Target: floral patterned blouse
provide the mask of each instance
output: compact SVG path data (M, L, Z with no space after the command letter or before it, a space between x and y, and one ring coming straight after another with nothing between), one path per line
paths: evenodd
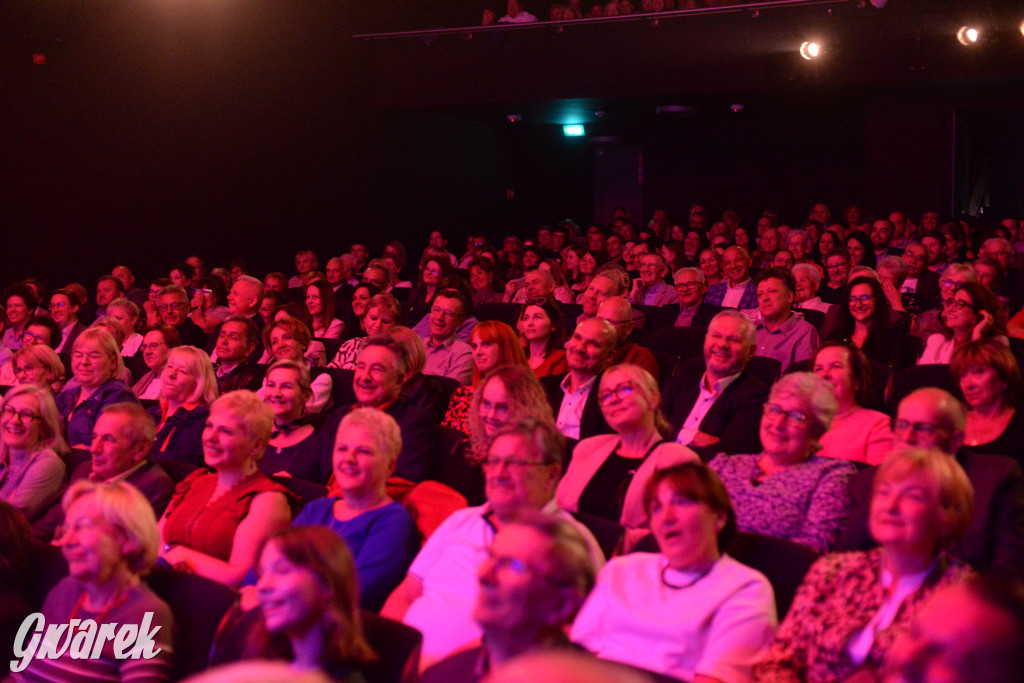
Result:
M452 394L448 408L441 425L461 431L468 436L469 434L469 425L468 421L470 405L474 394L474 387L468 385L464 385L457 388Z
M803 462L765 476L758 464L761 454L719 454L709 464L725 485L734 507L740 530L789 540L806 545L820 552L828 552L843 528L849 504L847 485L857 468L849 462L812 456Z
M844 680L860 668L851 661L848 652L850 640L862 631L877 614L887 593L881 580L882 550L878 548L867 552L834 553L821 558L811 567L803 581L767 655L754 669L755 681L771 683L806 681L810 683L830 683ZM877 668L897 637L907 629L912 619L934 591L944 586L964 580L972 571L963 563L942 554L922 586L903 601L890 625L878 631L863 668L871 670Z

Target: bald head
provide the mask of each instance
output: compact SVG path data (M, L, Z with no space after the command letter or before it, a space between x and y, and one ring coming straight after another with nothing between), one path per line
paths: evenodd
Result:
M633 329L632 314L632 308L627 299L620 296L606 298L598 307L596 317L612 324L616 332L616 345L622 345L627 341Z
M893 430L895 435L894 448L905 446L917 446L925 448L936 448L953 455L960 447L963 441L966 422L966 411L962 403L945 390L934 387L925 387L909 393L899 404Z

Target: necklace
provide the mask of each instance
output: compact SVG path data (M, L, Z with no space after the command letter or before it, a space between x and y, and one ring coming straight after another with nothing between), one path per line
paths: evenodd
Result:
M691 587L708 575L715 565L714 561L706 569L689 582L681 585L671 583L667 578L667 572L670 567L667 564L662 568L660 576L663 584L670 589L679 590L685 589Z
M92 620L99 624L105 623L106 618L111 611L116 607L124 603L129 599L127 586L120 590L105 608L97 613L96 617ZM83 608L86 595L87 594L83 591L75 605L69 618L72 620L77 618L79 610Z

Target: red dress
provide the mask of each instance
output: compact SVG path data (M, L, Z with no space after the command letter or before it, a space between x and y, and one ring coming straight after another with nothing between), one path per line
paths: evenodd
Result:
M224 561L229 560L237 527L248 514L252 500L258 495L267 492L289 493L285 488L258 471L212 501L210 499L217 485L218 475L206 468L192 473L178 485L165 513L166 518L163 530L164 542L168 544L176 543Z

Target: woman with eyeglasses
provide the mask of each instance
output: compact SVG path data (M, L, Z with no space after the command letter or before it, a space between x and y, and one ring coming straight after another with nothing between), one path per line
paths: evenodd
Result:
M834 683L840 681L875 681L888 651L900 635L908 631L915 616L935 591L968 578L972 570L946 553L961 538L970 523L973 504L972 484L956 460L937 450L912 448L893 451L879 468L874 478L868 525L872 536L880 546L870 551L836 553L820 558L808 571L767 655L754 667L754 680L766 683Z
M954 351L950 365L951 376L957 381L968 408L965 430L964 448L975 453L1007 456L1024 463L1021 447L1024 442L1024 412L1017 409L1024 386L1018 362L1008 347L992 338L967 343Z
M721 478L731 495L740 530L802 543L820 552L827 551L834 543L846 520L849 497L846 485L857 469L847 461L824 458L814 454L821 448L820 439L830 427L838 406L830 386L825 380L811 373L795 372L783 376L773 385L760 422L759 435L763 450L760 454L718 455L708 464Z
M553 421L554 417L539 380L524 362L496 366L484 375L473 392L466 421L467 438L456 443L451 453L441 455L439 479L464 495L471 506L484 503L484 479L480 464L486 456L487 441L500 429L506 425L532 419Z
M715 473L700 463L691 462L656 471L638 494L658 547L658 552L636 552L611 559L598 574L597 582L572 625L571 639L601 658L628 664L680 680L709 683L751 680L752 667L771 642L778 622L771 584L762 574L730 557L726 551L737 532L736 519L727 491Z
M983 339L993 339L1009 347L1009 341L1006 335L1006 315L996 296L987 288L976 282L964 282L951 297L943 300L941 318L943 333L929 336L918 364L948 364L955 350L968 342Z
M161 377L170 349L180 346L181 342L177 329L168 325L155 325L144 330L143 341L140 347L144 363L149 370L132 385L132 391L139 400L155 400L161 397Z
M80 623L70 649L64 647L57 658L32 658L25 671L13 676L14 681L146 681L157 683L172 680L174 623L171 610L142 579L157 560L159 537L152 507L138 489L126 482L98 484L84 480L74 483L62 497L65 523L59 533L59 543L69 574L51 589L40 611L47 625ZM122 628L143 626L152 637L152 644L138 657L120 656ZM91 623L89 630L100 634L90 655L73 657L74 650L82 644L81 629ZM120 637L102 638L108 632ZM132 641L124 654L131 653ZM68 632L64 644L72 640Z
M627 549L649 533L648 519L643 503L643 492L647 483L658 470L686 462L699 462L698 456L690 449L665 438L672 429L661 409L661 394L656 381L644 368L630 364L620 364L609 369L602 375L598 391L598 399L602 414L614 433L587 438L577 444L565 474L559 484L555 497L560 508L617 521L625 527Z
M831 321L824 334L826 341L848 341L863 351L870 360L892 365L896 371L913 363L913 359L905 357L905 333L893 325L894 316L882 285L877 278L862 275L851 281L846 299L839 307L839 316Z
M62 435L59 417L53 397L47 389L34 385L20 385L9 390L4 398L0 412L0 499L21 510L31 523L44 513L60 492L66 470L62 457L67 449Z
M442 425L456 429L469 435L468 425L470 408L476 389L483 377L496 367L509 364L526 365L526 360L522 346L515 331L507 325L499 321L483 321L475 326L470 336L470 346L473 352L473 372L470 384L458 387L451 397Z
M827 341L816 351L810 363L813 373L828 382L839 406L830 428L821 438L822 448L819 453L822 457L833 458L876 465L880 464L891 449L894 439L890 426L889 416L876 410L866 407L872 400L872 378L870 362L861 350L849 341Z
M529 366L533 369L538 379L552 375L562 374L568 371L564 346L565 336L565 325L558 304L551 299L544 298L528 301L521 310L517 326Z
M124 375L125 370L119 346L110 333L102 327L92 327L83 331L75 341L71 357L72 371L77 385L64 390L56 398L57 408L66 425L69 444L72 448L78 446L87 447L91 444L93 427L104 406L124 401L137 402L137 398L119 377Z
M22 348L13 355L13 367L17 385L33 384L45 388L52 394L58 393L63 385L66 371L63 363L55 351L47 346L41 344Z

